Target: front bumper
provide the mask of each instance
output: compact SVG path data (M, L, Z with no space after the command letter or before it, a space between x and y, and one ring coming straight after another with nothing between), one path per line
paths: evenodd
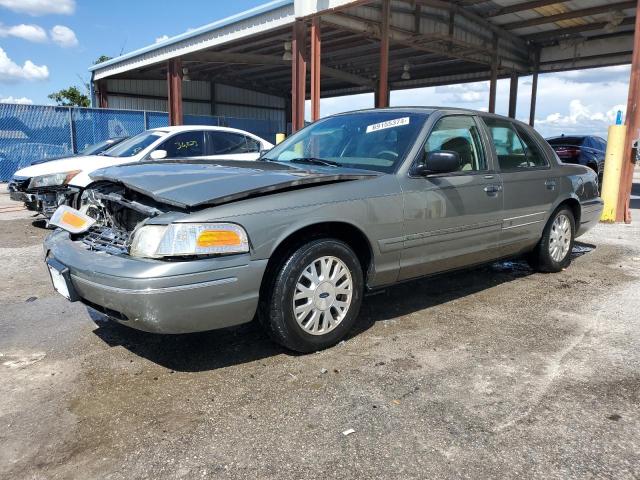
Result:
M30 179L25 177L14 177L9 183L8 188L10 199L14 201L23 202L28 210L35 211L42 214L49 219L58 206L65 204L70 205L74 197L80 190L74 187L62 186L54 188L38 189L27 190Z
M241 255L176 262L134 258L87 250L81 243L72 241L69 234L61 230L56 230L45 239L45 257L54 259L68 268L72 286L80 301L108 315L121 323L143 331L174 334L211 330L245 323L252 320L257 310L260 285L268 260L250 260L249 255Z

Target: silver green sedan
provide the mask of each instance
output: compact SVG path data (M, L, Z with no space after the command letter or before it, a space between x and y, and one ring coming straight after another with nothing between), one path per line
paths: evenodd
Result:
M150 332L181 333L223 328L259 319L276 341L296 351L310 352L336 344L354 326L365 292L413 279L523 254L538 271L556 272L568 266L574 239L597 223L602 207L596 174L586 166L562 164L548 144L532 128L508 118L468 110L432 108L391 108L353 112L327 117L299 131L254 162L190 159L170 159L113 167L94 172L79 211L61 206L50 222L60 227L45 241L45 255L55 289L72 301L81 301L125 325Z

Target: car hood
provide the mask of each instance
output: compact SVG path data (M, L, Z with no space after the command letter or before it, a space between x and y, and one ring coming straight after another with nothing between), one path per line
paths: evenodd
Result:
M118 166L92 172L91 177L93 181L109 181L122 184L157 201L182 208L196 207L206 205L218 205L231 202L252 196L263 195L296 188L304 188L316 185L373 178L380 174L374 172L350 169L328 168L308 169L292 167L270 162L222 161L218 162L204 161L183 162L179 161L157 161Z
M37 176L66 172L76 170L87 170L91 171L96 169L105 167L126 161L131 161L131 159L125 159L95 155L77 156L59 159L29 166L15 172L15 176L29 178Z

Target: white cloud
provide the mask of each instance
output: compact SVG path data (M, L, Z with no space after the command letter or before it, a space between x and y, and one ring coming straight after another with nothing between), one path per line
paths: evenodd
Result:
M68 48L69 47L74 47L78 45L78 41L74 31L69 28L65 26L60 25L56 25L50 30L50 34L52 41L62 47Z
M165 34L160 36L155 39L155 43L158 43L163 42L169 39L169 36Z
M8 97L0 97L0 103L11 103L15 104L32 105L34 101L29 98L25 97L16 97L10 96Z
M564 114L557 112L549 114L544 118L536 121L538 128L545 130L553 130L557 133L576 134L598 133L602 135L608 126L616 122L617 111L622 111L623 117L626 110L626 106L622 104L616 105L604 112L597 110L591 105L586 105L579 99L572 99L569 104L569 114Z
M51 14L59 14L70 15L74 13L75 9L75 0L0 0L0 6L1 6L18 13L25 13L33 16L37 16Z
M49 76L49 71L46 65L39 66L34 64L31 60L26 60L22 67L9 58L5 51L0 46L0 82L9 83L25 80L46 80Z
M46 31L40 26L32 24L23 24L11 26L7 26L0 24L0 37L6 37L11 36L24 39L25 40L33 42L46 42L48 39Z

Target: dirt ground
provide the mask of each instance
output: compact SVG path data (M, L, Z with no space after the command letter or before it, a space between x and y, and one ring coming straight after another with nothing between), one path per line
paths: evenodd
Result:
M601 225L579 240L570 268L558 274L535 274L522 262L505 262L399 286L366 298L357 328L343 344L313 355L295 355L272 344L255 325L197 335L161 336L142 333L109 322L80 304L70 303L53 293L42 262L41 240L46 233L26 212L0 213L0 449L0 479L258 478L263 479L337 478L341 479L422 478L640 478L640 210L634 210L635 225ZM634 185L634 207L640 207L640 184ZM8 202L0 195L0 207Z

